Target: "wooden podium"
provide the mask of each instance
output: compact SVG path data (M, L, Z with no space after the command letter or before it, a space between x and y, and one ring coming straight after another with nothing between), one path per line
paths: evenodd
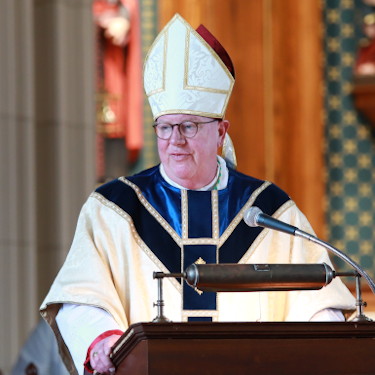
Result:
M271 322L249 323L204 323L167 323L163 324L143 323L132 325L124 334L113 349L112 360L117 369L116 374L126 375L205 374L300 374L375 374L375 323L277 323Z

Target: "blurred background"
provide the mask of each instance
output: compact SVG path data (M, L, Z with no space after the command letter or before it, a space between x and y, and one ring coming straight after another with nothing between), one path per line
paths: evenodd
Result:
M347 254L374 277L375 159L374 138L375 116L375 0L33 0L1 0L0 6L0 290L0 372L9 374L21 347L39 319L38 309L69 250L81 206L97 185L121 175L133 174L158 163L156 140L152 127L153 120L142 86L142 62L157 34L177 11L196 29L202 22L213 33L230 55L236 69L236 81L226 116L231 124L229 132L236 148L239 171L261 179L271 180L287 192L306 215L318 235ZM375 301L364 285L365 299L370 303L365 312L375 311ZM337 270L348 269L339 259L332 257Z

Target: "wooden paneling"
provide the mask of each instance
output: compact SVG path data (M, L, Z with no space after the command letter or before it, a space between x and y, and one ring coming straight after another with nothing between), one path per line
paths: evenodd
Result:
M321 13L318 0L290 0L282 1L276 0L272 2L273 88L274 153L275 169L274 182L287 191L306 215L317 232L322 237L322 226L324 219L323 206L324 186L323 175L323 165L322 82L321 62L322 58L322 43L320 38L321 22Z
M323 236L324 215L323 210L324 184L323 177L322 79L321 66L321 11L317 0L159 0L159 25L161 29L177 12L195 28L202 23L215 35L230 55L235 66L236 74L236 81L226 117L232 123L229 132L235 144L238 160L238 170L258 178L271 180L288 192L308 218L319 236Z

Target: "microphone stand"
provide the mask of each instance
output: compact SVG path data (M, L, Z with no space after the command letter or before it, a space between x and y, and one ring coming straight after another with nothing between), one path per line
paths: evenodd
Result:
M158 298L157 302L152 305L157 308L157 316L151 321L154 323L170 323L171 321L164 316L164 311L163 288L162 281L164 277L168 278L173 277L178 278L182 278L186 280L189 280L188 271L191 266L183 273L173 273L153 272L153 278L158 280ZM344 272L337 272L333 271L333 278L338 277L356 277L356 297L357 315L350 321L355 322L372 322L372 320L364 315L363 308L367 306L367 303L362 300L361 291L361 276L358 272L354 271ZM247 290L251 292L251 289ZM328 283L331 281L329 279ZM191 285L189 281L188 284Z
M350 321L354 322L372 322L372 319L369 318L364 315L363 308L367 306L367 303L362 300L361 291L361 276L358 272L354 271L350 272L335 272L335 278L336 276L343 277L352 276L356 277L356 297L357 315Z
M374 295L375 295L375 283L368 274L368 273L349 257L345 254L336 248L324 241L315 236L309 234L296 228L294 235L301 238L306 239L319 245L323 247L332 252L347 263L358 272L344 272L340 273L336 272L336 276L356 276L356 299L357 313L356 317L351 321L356 322L371 322L372 320L364 315L363 311L363 307L367 307L367 303L362 301L361 292L361 276L365 279Z
M353 267L367 282L375 296L375 283L367 273L365 270L364 270L355 262L345 254L326 242L314 236L300 230L296 229L294 233L295 236L303 238L320 245L332 252Z
M264 213L257 207L253 206L247 210L244 216L244 220L247 225L251 227L263 227L282 232L309 240L323 247L332 252L349 264L366 280L375 296L375 284L369 275L355 262L346 255L331 245L315 236L305 232L292 225L286 223L278 220Z
M162 272L154 272L153 274L153 278L158 280L158 299L156 303L153 303L153 307L157 307L157 317L152 320L152 323L170 323L171 321L167 318L164 315L164 310L163 289L162 282L164 277L171 277L182 278L185 276L181 273L171 273L167 274Z
M366 302L363 302L361 294L361 276L365 279L373 293L375 296L375 284L374 282L364 269L363 269L349 257L345 254L331 245L315 236L309 234L296 228L295 227L294 235L301 238L306 239L323 247L332 252L351 266L357 271L350 272L335 272L335 276L352 276L356 277L356 296L357 316L351 321L356 322L372 322L372 320L364 315L363 308L367 306ZM186 273L172 273L168 274L161 272L153 272L153 278L158 280L158 300L154 304L158 309L158 316L151 322L158 323L165 323L170 322L164 315L163 310L164 306L162 284L162 278L167 277L186 278Z

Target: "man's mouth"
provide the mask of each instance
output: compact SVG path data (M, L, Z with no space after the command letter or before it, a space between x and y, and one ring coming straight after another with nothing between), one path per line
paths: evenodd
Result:
M180 153L176 154L170 154L170 156L173 160L178 161L182 161L186 159L189 155L190 154L183 154Z

